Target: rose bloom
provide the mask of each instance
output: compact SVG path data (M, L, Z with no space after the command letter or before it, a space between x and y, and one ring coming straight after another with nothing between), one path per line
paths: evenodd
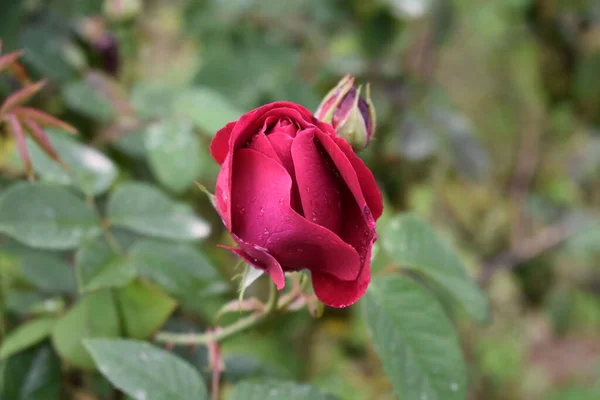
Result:
M226 227L239 247L229 249L253 266L268 273L280 291L285 285L284 271L310 270L315 295L325 304L334 307L344 307L352 304L363 295L370 281L370 262L372 246L376 239L376 221L383 211L382 198L371 172L344 139L338 137L330 124L318 121L305 107L289 102L275 102L255 109L218 131L210 146L212 156L222 166L215 185L216 207Z

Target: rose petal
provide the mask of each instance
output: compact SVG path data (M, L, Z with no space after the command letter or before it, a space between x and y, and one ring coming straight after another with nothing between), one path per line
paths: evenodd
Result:
M324 133L318 130L315 130L315 134L317 138L331 158L338 171L363 212L363 215L367 220L371 229L375 230L375 220L363 194L361 186L356 172L353 165L345 154L336 142L335 139Z
M278 162L281 163L281 161L278 155L264 133L258 133L252 138L250 143L248 144L247 148L257 151Z
M217 132L210 145L210 149L211 155L215 161L219 164L223 163L226 157L229 150L229 143L231 136L232 131L237 122L235 120L234 122L230 122Z
M340 148L336 144L330 136L314 131L327 152L321 157L325 160L329 159L334 165L332 168L337 168L339 175L337 186L340 191L339 199L341 203L341 207L340 214L344 216L342 219L342 224L338 232L339 237L346 243L351 245L359 254L362 264L368 263L368 258L367 254L371 251L372 246L377 237L375 230L375 220L369 208L363 195L361 187L356 174L351 163Z
M381 192L378 188L374 177L372 173L362 160L355 153L347 142L341 138L337 138L336 142L340 148L344 153L352 165L356 173L364 196L368 206L373 215L374 219L377 220L381 215L383 211L383 204Z
M336 234L340 232L342 221L340 190L337 185L337 181L335 176L336 170L329 160L329 157L322 148L318 149L314 139L314 129L299 132L291 147L296 177L305 218L330 230Z
M255 134L259 132L264 123L268 118L273 117L279 120L288 119L295 122L302 129L310 127L314 124L314 118L309 110L297 104L289 102L274 102L258 108L253 111L242 116L235 126L232 132L232 139L230 151L238 149L251 137Z
M269 134L267 137L278 156L282 164L286 169L291 177L295 177L295 169L291 149L294 138L286 133L278 133ZM293 209L299 214L303 216L305 215L303 209L299 191L298 184L293 181L291 203Z
M239 249L227 246L220 246L231 251L243 259L249 264L259 269L263 270L270 275L278 290L282 290L285 285L285 277L281 266L275 258L269 254L267 250L259 246L253 245L233 235L235 241L240 247Z
M237 151L234 158L233 183L235 190L232 194L232 232L246 242L264 248L279 261L284 270L299 270L304 268L330 274L341 280L355 280L361 269L360 257L353 247L345 243L334 233L303 218L290 208L290 189L293 182L286 170L277 162L251 149L242 149Z
M229 200L231 196L231 177L233 154L237 149L241 148L246 141L259 131L264 122L269 118L288 118L304 128L321 123L313 117L309 110L297 104L289 102L274 102L258 108L244 115L235 123L230 123L217 133L211 144L211 153L217 162L221 161L222 168L218 176L215 191L217 209L226 227L231 231L231 204ZM226 141L228 140L228 149L224 151Z
M370 282L370 264L371 250L369 249L367 256L367 260L361 272L355 281L342 281L330 275L317 272L311 272L312 278L313 288L317 297L325 304L332 307L340 308L349 306L356 302L365 292Z

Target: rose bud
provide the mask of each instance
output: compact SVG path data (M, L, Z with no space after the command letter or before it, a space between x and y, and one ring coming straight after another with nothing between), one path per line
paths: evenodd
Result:
M354 78L347 74L324 98L315 114L316 117L322 121L332 124L338 135L348 141L355 151L359 151L364 149L372 138L375 130L376 119L375 110L370 97L370 88L367 83L365 97L361 96L361 86L354 88Z
M280 291L285 285L284 272L309 269L316 296L325 304L334 307L344 307L352 304L363 295L370 281L370 262L372 246L376 239L376 222L383 210L382 197L371 172L344 139L337 136L331 125L317 120L305 107L289 102L276 102L261 107L242 116L238 121L229 123L217 133L210 146L212 156L221 166L215 189L216 209L238 247L228 248L251 265L268 273Z

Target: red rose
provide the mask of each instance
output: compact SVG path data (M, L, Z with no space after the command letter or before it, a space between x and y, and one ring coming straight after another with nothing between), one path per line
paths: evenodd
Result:
M229 248L250 264L269 273L280 291L285 285L284 271L310 270L315 293L322 302L333 307L344 307L352 304L363 295L370 281L370 259L372 246L376 239L375 222L383 211L382 199L372 174L344 139L337 137L331 125L318 121L305 107L289 102L275 102L251 111L218 131L210 146L212 156L221 166L216 185L216 207L225 225L240 248Z

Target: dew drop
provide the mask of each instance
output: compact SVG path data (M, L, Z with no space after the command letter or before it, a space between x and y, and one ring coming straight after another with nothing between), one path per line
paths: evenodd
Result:
M140 356L139 356L142 361L147 361L148 359L148 355L144 352L140 353Z
M262 216L264 213L264 208L261 207L260 210L260 215Z
M297 248L297 252L304 252L304 249L300 248Z
M284 204L284 199L282 196L279 200L279 204L282 205Z
M456 382L452 382L450 385L450 387L451 391L456 392L458 391L459 387L459 386Z
M265 227L263 231L265 234L269 234L269 230L266 228Z

